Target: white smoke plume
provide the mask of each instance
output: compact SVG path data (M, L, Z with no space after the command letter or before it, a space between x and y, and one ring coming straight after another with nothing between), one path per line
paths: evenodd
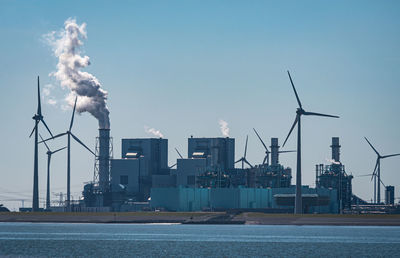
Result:
M44 36L46 40L53 48L55 56L58 58L57 71L50 74L60 81L62 87L68 87L71 91L65 100L73 107L75 96L78 96L76 109L78 113L88 112L98 119L99 127L103 129L108 129L110 125L108 108L106 104L108 95L107 91L103 90L97 78L88 72L81 71L81 69L87 67L90 63L88 55L82 56L80 48L83 44L81 40L87 38L86 27L85 23L78 25L75 19L69 18L64 22L64 29L58 32L52 32Z
M230 129L229 130L228 124L227 122L221 119L220 118L219 123L221 132L224 137L229 137L229 133Z
M334 164L338 165L342 164L340 162L333 160L335 159L330 159L326 158L327 161Z
M43 87L42 92L42 98L47 104L55 106L57 104L57 100L55 98L51 93L51 92L54 88L55 87L51 84L47 84Z
M144 126L144 129L146 133L151 134L158 137L162 138L164 137L160 130L156 130L155 128L151 128L147 126Z

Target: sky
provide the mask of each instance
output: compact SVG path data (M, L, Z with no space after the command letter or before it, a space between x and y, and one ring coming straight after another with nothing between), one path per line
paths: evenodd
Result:
M315 186L315 164L326 163L331 156L331 137L339 136L341 145L341 160L349 174L353 175L353 193L369 201L373 196L373 186L370 178L357 176L372 173L376 156L363 137L367 137L382 155L400 152L400 118L398 114L400 91L398 77L400 70L400 2L395 1L133 1L21 1L1 0L0 5L0 114L3 119L0 131L3 136L0 152L0 203L14 210L23 204L30 207L32 194L34 141L29 135L34 125L32 117L36 111L36 76L40 76L43 102L42 111L46 122L54 133L66 132L72 111L65 99L69 92L50 74L56 71L57 59L43 35L62 29L66 20L72 17L79 24L86 23L87 39L83 40L82 54L89 56L91 64L82 70L94 74L107 92L115 159L121 157L121 138L152 137L145 130L146 126L160 131L169 142L169 165L176 163L175 146L186 157L188 137L221 137L219 119L227 121L231 137L235 138L236 160L242 156L246 135L249 135L248 160L253 164L262 163L264 150L251 128L256 128L269 147L271 137L277 137L283 142L294 120L297 104L286 71L290 71L304 108L308 111L338 115L340 119L306 117L302 118L302 158L303 184ZM72 143L71 178L73 199L80 198L84 183L93 180L94 157L79 145ZM99 123L88 112L76 116L72 132L94 150ZM59 152L52 157L51 171L52 193L66 192L66 152ZM387 185L394 185L398 197L400 186L399 157L382 160L381 169L382 181ZM41 207L44 203L46 179L46 155L44 146L39 147L39 182ZM293 185L295 181L296 154L280 155L281 164L293 168ZM285 146L287 150L297 148L295 131ZM61 139L50 143L52 149L64 147L67 139ZM40 133L47 137L47 133L41 125Z

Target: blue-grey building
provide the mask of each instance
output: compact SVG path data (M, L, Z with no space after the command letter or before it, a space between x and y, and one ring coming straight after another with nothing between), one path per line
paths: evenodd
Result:
M294 209L295 187L283 188L248 188L244 187L230 188L200 188L179 187L175 188L153 188L151 191L151 207L158 209L160 208L173 211L190 211L213 210L246 209L259 209L281 211L290 211ZM338 213L337 191L335 189L311 188L307 186L303 186L303 208L305 213Z
M188 139L188 158L203 158L207 159L207 166L224 170L233 169L235 160L235 139L227 137L225 138L221 137L215 138L194 138L192 137Z
M113 199L122 199L128 197L135 200L147 200L150 196L150 190L152 186L152 182L153 176L162 175L169 175L168 160L168 140L160 138L136 138L134 139L122 139L121 159L112 159L110 172L111 176L111 189L113 193Z

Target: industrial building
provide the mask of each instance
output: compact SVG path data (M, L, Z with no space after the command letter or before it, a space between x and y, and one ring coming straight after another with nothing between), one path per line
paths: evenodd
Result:
M248 188L244 187L232 188L200 188L179 187L175 188L153 188L151 194L152 198L150 204L153 209L164 209L170 211L204 211L213 210L213 211L234 209L239 210L255 210L267 212L282 213L293 213L295 192L295 187L281 188ZM337 193L336 189L314 188L303 186L303 197L304 213L338 213Z
M190 137L188 140L188 158L190 159L203 158L207 160L207 166L215 169L226 170L234 168L235 142L234 138L228 138L230 137L222 138L196 138Z
M245 168L235 168L235 138L188 138L188 158L180 157L176 163L176 169L168 166L168 140L160 138L146 138L122 139L121 150L121 159L112 159L110 141L101 138L109 138L109 132L100 131L98 139L99 146L97 147L99 155L97 181L86 185L83 192L85 208L79 206L79 210L87 210L102 207L101 211L107 210L114 211L132 211L144 209L158 209L174 211L187 211L245 209L261 210L265 212L293 212L294 206L295 187L291 183L291 168L279 164L279 147L277 138L271 138L271 163L267 158L265 163ZM318 188L303 187L303 211L309 213L335 213L339 211L338 197L339 193L338 189L333 187L325 187L322 182ZM101 158L106 158L109 153L109 168L106 162L100 163Z
M385 193L385 204L387 205L391 205L393 206L395 202L394 203L395 197L395 190L394 186L386 186Z
M336 189L338 193L337 196L337 200L339 204L340 211L343 211L345 209L351 209L352 199L352 182L353 176L346 173L345 166L341 163L340 158L340 150L339 137L332 137L332 145L330 146L332 151L331 161L331 165L317 164L316 167L316 188Z

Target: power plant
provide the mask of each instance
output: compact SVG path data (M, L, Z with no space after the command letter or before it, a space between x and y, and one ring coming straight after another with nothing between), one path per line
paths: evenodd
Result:
M258 164L251 164L247 159L247 155L249 136L246 136L243 156L235 162L235 139L230 137L198 138L191 136L187 139L187 158L183 157L177 149L178 159L174 165L168 167L168 140L163 138L131 138L121 139L121 158L113 158L113 139L110 135L110 127L99 129L94 152L71 132L73 126L78 97L75 98L71 120L67 131L53 136L46 125L46 128L52 137L43 140L34 144L43 143L48 151L46 204L45 209L49 211L115 211L163 210L172 211L249 210L278 213L331 213L376 212L377 208L352 193L352 174L347 172L340 158L340 148L339 137L332 137L330 165L319 164L315 165L315 188L301 185L301 168L300 115L334 116L304 111L289 73L288 74L299 105L295 122L285 140L284 146L294 128L298 123L298 151L280 150L278 138L272 136L269 149L255 127L253 130L265 153L264 159ZM70 165L71 159L71 137L95 156L93 181L85 184L82 193L83 198L78 201L71 201L70 189L71 171ZM51 155L67 148L67 196L62 206L51 206L50 197L50 163ZM279 163L279 154L297 152L298 167L296 185L292 184L292 169ZM381 205L377 211L392 212L395 206L394 187L385 185L385 205L380 203L379 186L375 204ZM52 152L47 142L65 135L68 137L67 146ZM396 154L381 156L367 139L368 143L378 155L377 162L372 177L382 184L380 177L380 159L400 155ZM31 135L37 131L37 125L41 120L44 124L40 106L40 96L38 91L38 108L35 127ZM34 200L39 197L35 194L38 181L34 180ZM39 211L39 207L33 206L32 211ZM37 156L37 146L35 145L35 163Z
M121 138L121 157L114 158L107 99L108 93L102 89L98 79L91 74L79 70L90 64L88 56L81 57L78 49L82 44L78 38L87 36L84 29L71 20L66 22L68 32L64 31L63 40L57 41L55 54L59 59L55 76L61 84L71 90L67 99L73 108L68 130L54 136L44 121L41 109L39 78L37 83L38 105L34 116L35 126L30 136L35 132L34 151L34 165L32 211L39 211L38 160L38 144L43 143L48 149L46 210L76 212L159 210L174 211L208 211L247 210L274 213L293 213L297 214L310 213L389 213L400 212L399 206L395 204L394 187L384 185L381 179L381 159L400 155L396 154L382 156L366 138L365 139L377 155L377 160L372 176L374 183L374 201L369 203L356 196L352 189L353 174L347 171L340 158L340 148L339 137L332 137L331 148L332 153L330 163L326 165L319 163L315 166L315 186L302 185L301 126L301 116L316 116L339 118L338 116L317 113L304 110L290 73L287 73L298 105L295 120L282 146L286 144L292 132L297 124L297 150L280 150L278 137L271 137L269 149L255 127L253 130L262 147L264 159L258 164L250 164L247 154L249 138L246 134L243 156L235 161L235 138L229 137L229 129L225 121L219 120L223 137L195 137L191 136L187 138L187 157L182 156L176 147L175 149L179 157L172 166L168 166L168 140L158 131L153 128L147 130L155 134L156 138ZM94 155L93 181L84 183L81 200L71 200L71 159L71 138ZM67 149L66 168L66 200L57 207L51 206L50 195L50 163L51 155L64 149ZM87 112L97 119L99 127L94 152L72 132L75 112ZM292 168L285 164L280 164L279 155L284 153L288 155L296 151L296 182L292 185ZM67 146L52 152L48 145L51 141L67 135ZM38 142L38 126L41 121L51 137ZM381 203L381 184L385 186L385 204Z
M168 167L168 140L163 138L129 138L121 140L121 158L113 158L113 139L110 135L110 128L99 128L94 152L71 132L73 126L78 97L75 98L71 120L67 131L53 136L46 124L44 125L52 137L35 142L35 176L37 169L37 144L43 143L46 147L48 156L47 173L46 211L114 211L163 210L173 211L242 210L256 210L265 212L300 213L343 213L376 211L375 207L352 193L352 174L347 172L341 161L339 137L332 137L330 165L319 164L315 165L315 188L301 185L301 168L300 115L334 116L304 111L289 73L288 74L299 105L295 121L285 140L285 144L294 128L298 123L298 151L280 150L278 138L272 137L269 149L255 127L253 130L265 153L264 159L258 164L252 164L247 160L248 134L246 138L243 156L235 162L235 139L230 137L196 138L192 136L187 139L187 158L183 157L175 147L179 158L174 165ZM71 201L70 189L71 171L70 165L71 159L71 137L95 156L93 181L85 184L82 193L83 198L79 201ZM67 196L62 206L51 206L50 197L50 165L51 155L67 148ZM279 163L279 154L297 152L298 167L296 184L292 185L292 169ZM380 207L378 211L392 212L395 204L394 187L385 185L385 207ZM378 156L372 177L382 184L380 177L380 159L400 155L396 154L381 156L367 139L366 140ZM52 152L47 142L65 135L68 137L67 146ZM38 123L44 122L41 114L39 88L38 83L38 108L35 127L31 135L36 132ZM379 183L373 189L379 188L374 203L380 205ZM38 199L37 190L37 181L34 179L34 201ZM39 206L34 203L32 211L40 211Z

